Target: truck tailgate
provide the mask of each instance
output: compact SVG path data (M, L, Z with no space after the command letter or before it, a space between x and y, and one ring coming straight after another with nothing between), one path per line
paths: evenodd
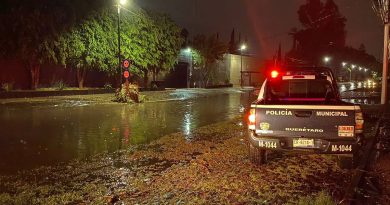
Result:
M333 106L325 105L252 105L252 108L256 108L256 121L255 130L256 134L266 136L273 136L280 137L284 136L289 137L296 137L327 138L327 139L343 137L354 137L355 135L354 129L355 123L355 106L351 105L331 105Z

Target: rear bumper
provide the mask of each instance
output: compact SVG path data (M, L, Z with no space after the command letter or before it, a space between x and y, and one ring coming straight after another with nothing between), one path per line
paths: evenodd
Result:
M305 151L317 153L322 154L352 154L358 150L360 146L359 146L356 138L344 138L330 139L310 138L306 138L314 141L314 145L306 147L299 146L295 146L293 143L294 140L299 139L298 137L286 137L258 136L251 131L248 131L248 135L249 141L253 146L258 148L270 150L291 150Z

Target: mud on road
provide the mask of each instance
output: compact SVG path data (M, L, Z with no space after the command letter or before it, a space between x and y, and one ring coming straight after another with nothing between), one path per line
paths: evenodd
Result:
M349 182L348 173L337 166L336 158L330 156L272 153L268 164L261 166L255 166L250 164L246 151L245 133L246 129L242 124L241 117L233 120L199 128L188 137L180 133L168 135L146 145L140 145L109 155L99 155L88 161L77 161L53 167L42 167L38 169L7 176L0 176L0 204L102 204L123 202L127 204L272 204L297 203L303 196L315 195L319 192L327 193L335 199L339 199L343 193L343 187Z

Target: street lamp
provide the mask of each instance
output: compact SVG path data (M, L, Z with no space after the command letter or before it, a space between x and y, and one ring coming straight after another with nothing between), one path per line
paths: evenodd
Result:
M122 72L123 74L121 63L121 49L120 26L120 12L121 6L124 6L126 4L127 0L119 0L118 4L117 5L117 23L118 29L117 27L118 33L118 65L121 72L120 83L121 87L122 85Z
M190 57L191 64L189 69L187 69L187 88L191 87L190 86L190 84L192 76L193 62L193 56L191 47L188 47L185 51Z
M332 59L328 56L325 56L323 59L324 63L326 63L326 64Z
M350 82L352 82L352 69L350 68L348 68L348 70L350 73Z
M352 79L352 68L347 68L347 69L350 73L350 78L349 78L351 83ZM347 64L346 62L342 62L342 67L345 68Z
M243 51L245 51L247 47L244 43L242 46L241 44L240 50L239 48L241 56L241 60L240 75L240 85L242 88L243 82L242 74L243 70L242 72L243 64Z

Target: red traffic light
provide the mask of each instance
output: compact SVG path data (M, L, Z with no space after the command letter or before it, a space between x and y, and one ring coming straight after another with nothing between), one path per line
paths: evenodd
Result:
M125 59L123 62L123 64L122 64L125 69L126 67L126 69L130 67L130 63L131 64L129 60Z
M128 70L124 71L123 74L124 78L127 78L125 79L129 78L130 74Z

